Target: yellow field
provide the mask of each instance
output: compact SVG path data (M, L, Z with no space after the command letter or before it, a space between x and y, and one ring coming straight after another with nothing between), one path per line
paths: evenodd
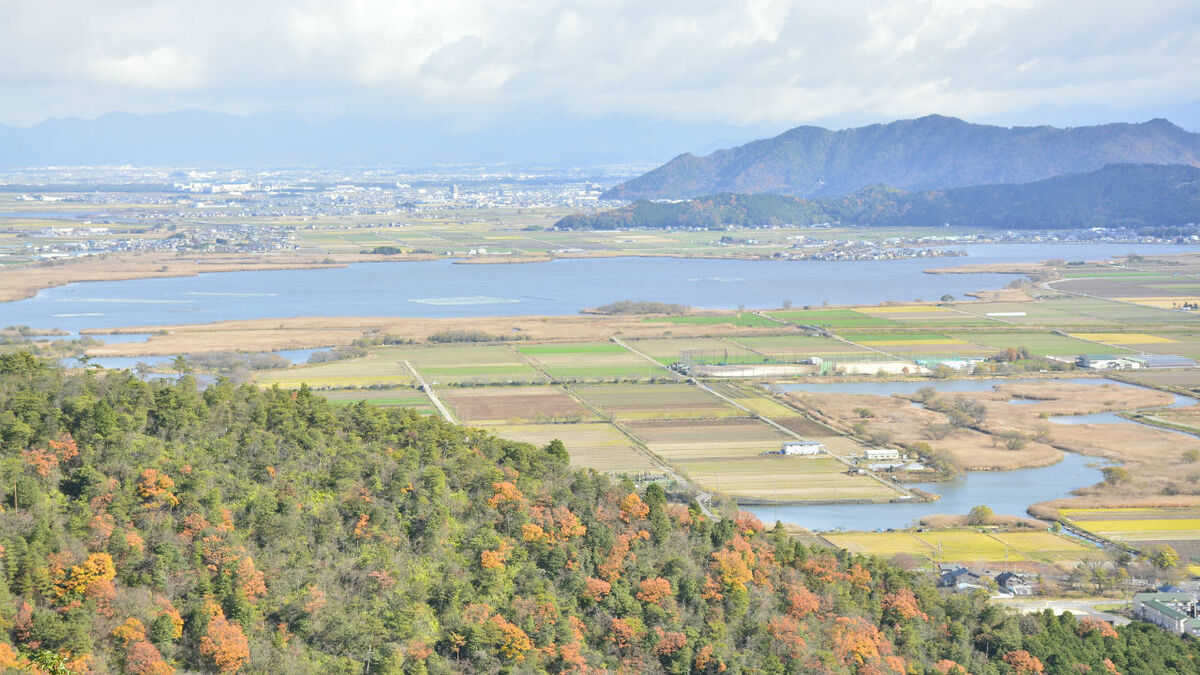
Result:
M1200 519L1124 519L1122 520L1098 520L1076 521L1077 525L1105 536L1129 541L1169 539L1200 539Z
M990 535L1003 543L1021 552L1028 557L1053 561L1077 561L1096 550L1071 538L1048 532L1005 532Z
M1078 333L1069 335L1075 338L1116 345L1129 344L1144 344L1173 343L1178 341L1172 339L1145 333Z
M904 552L933 561L937 560L939 543L941 547L941 557L944 562L1017 562L1040 561L1049 562L1078 561L1093 550L1069 538L1047 532L1010 532L990 533L969 529L953 529L922 532L839 533L823 535L836 545L855 553L889 556Z
M1200 304L1200 296L1163 296L1161 297L1138 297L1116 298L1115 299L1146 306L1163 309L1173 309L1178 308L1185 304Z

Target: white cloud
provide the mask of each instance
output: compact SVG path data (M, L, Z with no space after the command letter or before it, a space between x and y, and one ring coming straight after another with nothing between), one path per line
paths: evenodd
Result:
M171 46L162 46L147 51L121 56L108 56L95 58L89 61L88 70L99 83L127 87L168 90L181 89L190 89L200 86L204 81L203 65L197 57L183 53Z
M43 2L0 3L0 94L7 103L0 121L30 123L51 115L93 116L116 108L147 112L193 107L242 112L265 108L318 113L420 113L450 119L552 109L578 116L618 115L733 124L842 123L937 112L991 120L1018 119L1026 112L1085 107L1114 111L1143 105L1195 106L1200 93L1200 2L1185 0L1109 4L1100 12L1092 0L856 0L828 3L799 0L507 0L210 0L201 4L167 0L47 0Z

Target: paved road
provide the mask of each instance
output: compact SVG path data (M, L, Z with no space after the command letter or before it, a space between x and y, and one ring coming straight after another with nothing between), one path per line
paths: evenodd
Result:
M417 381L421 390L427 395L431 402L444 419L452 423L457 423L457 421L423 378L417 370L407 359L402 362L408 369Z
M1057 614L1069 612L1077 616L1089 616L1096 619L1110 622L1116 625L1124 625L1130 623L1130 619L1104 611L1096 609L1097 604L1107 606L1128 602L1124 599L1101 599L1079 600L1027 598L993 599L996 604L1013 608L1022 613L1040 612L1046 609L1051 609Z

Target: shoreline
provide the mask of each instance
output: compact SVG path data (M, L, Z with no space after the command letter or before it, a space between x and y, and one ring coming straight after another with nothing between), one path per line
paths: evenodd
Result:
M182 256L172 253L140 253L106 254L17 265L10 269L0 270L0 304L34 298L40 291L74 283L123 281L142 279L187 277L203 274L227 272L339 268L359 263L423 262L443 260L456 265L508 265L545 263L560 260L629 258L660 258L804 263L804 260L777 260L759 255L722 255L670 252L652 253L633 251L599 251L544 255L449 257L427 253L387 255L359 254L315 254L279 253L194 255ZM943 272L935 268L921 271L930 274L991 272L985 269L957 272ZM983 289L970 295L985 294L1001 289Z

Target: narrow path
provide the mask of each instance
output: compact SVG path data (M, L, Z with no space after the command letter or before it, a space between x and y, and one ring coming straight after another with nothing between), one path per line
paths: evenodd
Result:
M655 363L680 380L686 381L715 397L747 413L747 415L758 419L777 429L788 436L800 440L809 440L770 418L752 410L733 399L715 390L694 377L684 376L666 368L660 363L649 356L629 346L614 335L611 340L629 351ZM887 480L873 472L865 473L881 484L910 498L917 499L916 495L907 488L899 484ZM858 468L853 463L841 456L827 450L828 454L849 468Z
M457 423L457 421L416 369L409 360L403 360L404 364L412 374L417 381L421 391L425 393L435 407L444 419L452 423Z
M720 520L709 508L707 504L712 494L700 490L699 485L680 475L667 463L651 450L635 435L614 419L610 419L602 410L580 395L568 385L560 381L543 368L541 364L534 359L522 353L511 344L508 346L533 368L547 378L550 383L559 387L581 406L592 413L599 419L606 422L629 440L635 447L646 455L665 475L678 482L694 485L698 491L696 500L702 512L711 519ZM614 337L613 340L630 351L648 359L645 355L622 344Z
M658 368L668 373L675 379L679 381L683 381L687 379L682 375L667 367L657 360L641 351L634 348L629 345L616 336L612 336L610 340L619 346L653 364Z

